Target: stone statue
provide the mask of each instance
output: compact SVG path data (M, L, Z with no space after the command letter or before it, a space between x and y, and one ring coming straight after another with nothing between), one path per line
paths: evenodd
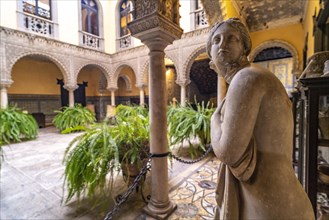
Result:
M291 103L283 86L274 74L263 68L249 63L247 57L251 49L251 39L245 26L237 18L232 18L223 22L215 24L211 30L207 43L207 51L211 60L210 65L217 73L223 76L228 85L226 97L218 106L211 119L211 143L216 155L222 163L219 170L216 197L219 212L216 213L216 219L315 219L313 210L307 195L295 175L292 165L293 125L293 119Z

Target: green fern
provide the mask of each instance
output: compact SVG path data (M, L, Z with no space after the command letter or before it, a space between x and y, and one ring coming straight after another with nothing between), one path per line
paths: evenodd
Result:
M24 141L25 140L31 140L36 138L38 134L38 125L36 121L32 115L25 113L17 107L8 107L0 110L0 168L1 166L1 162L3 159L4 154L2 148L2 146L7 144Z
M167 113L168 123L168 134L169 138L170 146L174 146L178 144L182 147L183 142L186 141L189 143L189 153L193 158L196 154L196 150L194 145L192 144L191 139L196 138L200 141L200 146L204 152L206 150L205 146L210 143L210 120L212 113L213 115L214 110L209 103L205 106L203 101L202 103L196 103L196 110L189 104L185 107L181 106L176 107L170 106Z
M53 118L53 123L57 129L58 129L63 133L69 133L75 131L81 131L77 128L83 128L81 129L82 131L84 127L89 125L95 123L96 119L94 113L91 112L88 108L84 107L80 104L77 104L73 107L63 107L61 111L54 111L58 114Z
M89 198L94 196L96 192L103 193L107 191L111 191L113 184L113 179L118 170L120 170L121 164L133 164L141 167L143 158L147 157L149 152L149 121L147 111L136 106L118 106L116 121L115 125L110 125L105 120L102 124L94 125L88 129L81 135L71 141L65 153L63 161L65 168L65 175L64 185L66 185L68 190L68 194L65 201L69 202L75 194L79 198L86 194Z

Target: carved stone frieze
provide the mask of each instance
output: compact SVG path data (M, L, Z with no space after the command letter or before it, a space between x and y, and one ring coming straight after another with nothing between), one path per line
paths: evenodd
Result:
M137 0L133 0L134 9L133 14L134 19L139 19L145 17L145 16L153 13L157 11L157 5L159 1L160 0L141 0L143 1Z
M130 30L132 34L137 36L135 37L139 37L137 35L146 31L148 31L152 29L158 28L163 31L170 34L176 38L176 39L180 37L182 33L182 29L169 21L162 15L157 13L152 13L154 14L148 15L142 19L138 20L135 20L128 24Z

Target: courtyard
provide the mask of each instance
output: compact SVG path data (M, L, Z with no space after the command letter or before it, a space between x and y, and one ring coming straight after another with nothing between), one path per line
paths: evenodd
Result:
M55 127L50 126L39 130L39 134L36 140L13 144L4 146L5 157L1 169L1 178L0 218L5 220L24 219L56 220L69 219L81 219L85 220L98 219L104 219L108 212L112 210L115 204L115 198L125 193L127 188L119 171L115 180L112 193L98 195L93 201L84 197L79 201L74 197L69 203L63 203L67 192L63 184L65 167L62 163L64 153L70 141L82 133L65 134L59 134ZM169 199L177 205L177 209L168 219L213 219L215 208L215 193L217 174L219 163L212 153L201 161L193 164L182 163L175 160L169 161L168 171L169 179ZM143 207L147 204L143 197L147 198L150 193L150 178L151 172L148 172L143 189L132 193L126 202L122 204L112 219L151 219L142 212ZM182 151L179 156L186 159L186 154Z

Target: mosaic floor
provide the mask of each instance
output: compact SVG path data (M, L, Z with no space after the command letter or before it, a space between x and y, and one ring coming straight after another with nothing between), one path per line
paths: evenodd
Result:
M209 220L214 218L216 204L215 197L215 191L217 179L217 174L219 165L219 161L215 160L210 160L198 170L193 173L192 175L187 178L175 189L170 192L169 196L172 202L177 203L177 209L169 219L173 220L176 219L202 219Z

